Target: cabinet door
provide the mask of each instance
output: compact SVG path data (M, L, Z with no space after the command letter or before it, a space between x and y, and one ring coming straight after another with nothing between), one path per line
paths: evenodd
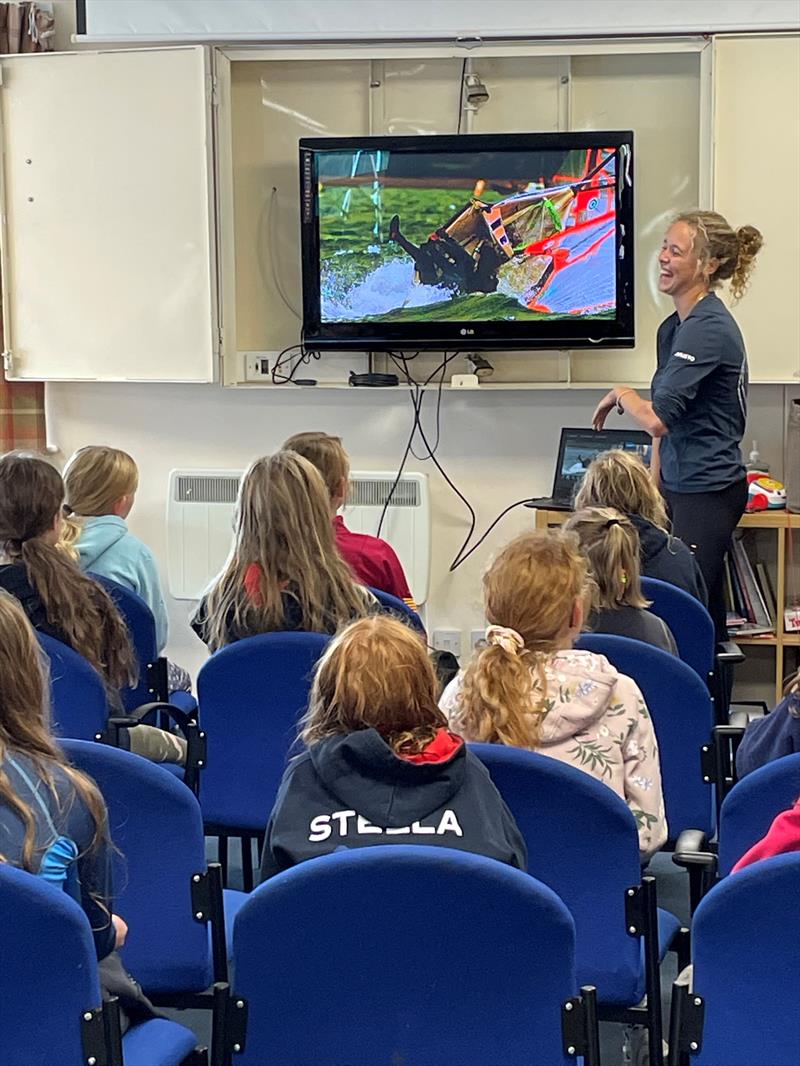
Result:
M2 258L6 370L10 379L182 381L214 381L218 366L211 121L212 84L204 47L177 47L165 49L45 54L2 58L0 100L3 211Z
M714 206L735 227L749 223L761 230L764 240L751 283L740 304L732 310L743 331L748 351L752 382L797 382L800 378L800 258L797 251L800 244L800 124L796 115L800 94L800 37L795 35L720 38L715 41L715 125Z

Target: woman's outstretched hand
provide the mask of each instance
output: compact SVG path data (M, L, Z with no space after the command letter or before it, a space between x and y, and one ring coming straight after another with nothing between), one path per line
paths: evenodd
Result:
M611 389L603 398L597 406L592 417L592 425L594 429L598 431L603 429L607 416L617 404L617 398L616 389Z

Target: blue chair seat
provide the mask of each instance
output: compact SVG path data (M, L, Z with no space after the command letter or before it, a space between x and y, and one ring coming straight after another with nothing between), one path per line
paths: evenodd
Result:
M125 1066L179 1066L183 1061L197 1046L197 1040L195 1034L182 1025L168 1020L155 1019L136 1026L129 1030L122 1039Z
M197 710L197 700L190 692L179 690L170 693L168 702L189 716L193 716Z

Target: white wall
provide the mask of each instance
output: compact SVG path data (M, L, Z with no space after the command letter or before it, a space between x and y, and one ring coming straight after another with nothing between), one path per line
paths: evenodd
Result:
M140 467L140 490L129 524L151 547L164 566L166 558L165 510L168 473L174 467L239 468L256 455L273 451L291 432L316 429L342 435L356 469L394 468L400 460L412 422L408 392L288 390L284 392L226 390L213 386L58 383L47 386L51 438L65 456L86 443L108 443L132 452ZM507 504L524 497L549 493L560 427L586 424L600 393L588 391L521 391L485 393L443 393L442 436L438 459L478 512L478 528L481 532ZM481 625L480 575L490 557L508 538L533 523L533 512L521 507L507 516L482 547L453 575L447 569L467 531L465 509L431 465L410 460L409 470L427 469L431 476L433 515L433 557L428 619L430 628L459 628L466 632ZM758 386L751 392L751 422L746 442L756 435L762 455L774 470L782 470L782 387ZM205 650L186 625L187 603L170 600L172 634L169 653L192 670L201 663ZM426 399L426 426L433 426L434 394Z

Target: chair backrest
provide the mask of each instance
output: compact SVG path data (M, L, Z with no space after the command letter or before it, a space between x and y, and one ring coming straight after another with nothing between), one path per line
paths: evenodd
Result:
M89 573L90 577L103 586L111 597L125 622L131 638L139 671L137 685L123 689L120 693L124 707L130 711L144 704L159 699L161 695L152 691L147 682L147 667L158 659L158 653L155 621L151 610L145 601L134 591L102 575Z
M286 764L288 753L296 739L299 716L306 710L313 671L330 638L326 635L301 632L282 632L249 637L219 650L206 661L198 674L198 696L202 728L207 733L208 757L202 776L200 800L206 824L256 832L264 830Z
M0 1043L3 1066L28 1066L58 1062L60 1066L85 1066L86 1058L81 1046L81 1020L83 1012L101 1006L101 997L97 975L96 957L89 923L83 911L66 893L36 876L0 862Z
M644 993L640 941L628 935L625 914L625 891L641 881L637 827L630 809L608 786L581 770L544 755L496 744L471 744L471 749L481 759L514 817L527 843L529 873L549 886L565 902L576 924L576 967L579 984L595 984L601 1002L636 1003Z
M53 724L54 731L58 736L91 741L106 728L108 713L107 698L104 682L92 665L73 649L59 641L42 633L37 633L38 640L49 661Z
M712 784L704 781L701 771L701 747L710 743L714 721L713 704L706 684L693 669L676 657L653 646L625 637L584 633L576 643L576 647L605 655L618 670L634 680L642 692L653 722L659 746L662 781L670 840L675 840L684 828L698 828L711 835L715 825Z
M136 755L105 745L76 741L62 741L62 746L72 764L94 778L108 806L110 835L117 850L114 860L114 906L129 924L131 933L121 953L127 966L148 993L204 991L213 979L207 927L194 920L191 896L191 877L206 870L202 817L196 797L171 772Z
M719 871L721 876L726 876L741 857L766 834L775 817L792 806L800 795L800 753L780 758L752 772L738 782L726 797L721 807L719 838ZM797 891L800 899L800 884Z
M451 849L410 846L345 850L301 864L267 881L252 894L236 918L234 929L235 993L249 1002L247 1043L239 1066L262 1066L267 1062L290 1066L373 1066L394 1063L525 1066L561 1066L568 1061L561 1049L560 1004L577 991L574 968L574 924L565 906L550 889L517 870L487 858Z
M370 586L369 590L385 609L399 615L409 622L411 626L419 631L423 634L426 634L426 629L418 613L411 608L401 599L393 595Z
M713 621L706 607L690 593L667 582L653 578L642 577L641 581L643 594L651 603L649 610L663 620L672 632L676 642L680 659L692 667L705 683L714 668L714 661L716 641Z
M763 860L723 880L709 892L699 905L692 924L693 990L706 1001L702 1049L691 1061L698 1066L750 1066L757 1063L772 1066L796 1066L800 1058L800 1012L798 1008L798 961L800 957L800 924L798 910L800 878L800 854L796 853Z

